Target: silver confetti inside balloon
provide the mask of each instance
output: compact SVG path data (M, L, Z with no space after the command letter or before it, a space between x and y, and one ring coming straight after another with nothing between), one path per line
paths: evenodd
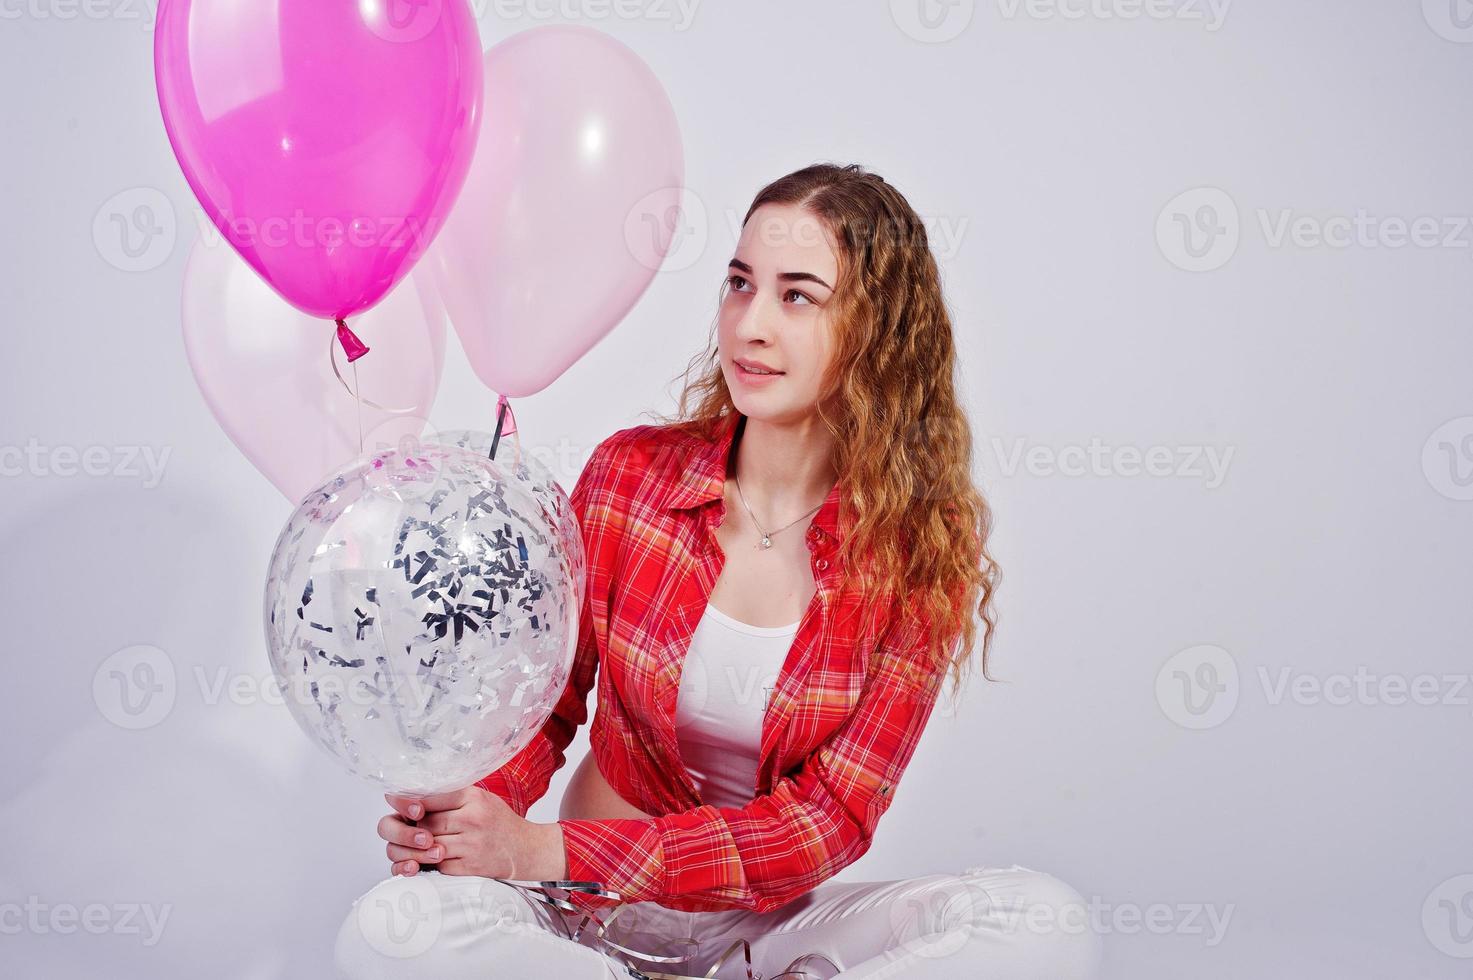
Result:
M499 441L496 462L505 467L511 476L524 484L541 505L551 524L556 527L565 550L582 557L581 531L570 499L549 469L533 455L522 451L514 434L511 438L505 436ZM477 430L449 430L436 434L432 441L445 445L452 445L473 451L483 456L488 455L493 433ZM586 580L581 568L577 579L579 587L578 608L582 610Z
M541 496L487 455L449 444L380 451L353 461L303 500L278 538L269 566L264 609L268 651L288 706L303 729L350 770L397 794L420 796L466 787L507 762L539 730L565 687L577 640L585 564L580 533L565 529L572 510L560 488Z

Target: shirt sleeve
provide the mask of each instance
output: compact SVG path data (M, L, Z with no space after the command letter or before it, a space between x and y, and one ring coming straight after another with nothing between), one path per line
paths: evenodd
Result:
M569 879L600 882L627 902L655 901L676 909L737 908L763 912L782 906L843 869L866 852L933 709L945 671L915 672L926 630L906 616L885 648L849 718L795 770L781 777L770 792L737 809L706 805L653 819L561 819Z
M598 445L580 474L570 495L572 508L578 520L585 549L587 576L584 601L578 617L578 638L569 679L549 717L527 745L502 766L476 783L499 797L524 819L529 808L547 792L552 775L565 763L565 751L579 727L587 720L587 695L595 681L598 659L596 633L593 616L597 579L605 565L597 556L607 545L607 507L602 490L607 464L609 439Z

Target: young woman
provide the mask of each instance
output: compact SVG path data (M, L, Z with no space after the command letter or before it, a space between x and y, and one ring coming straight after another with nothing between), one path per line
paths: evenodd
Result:
M589 557L588 588L573 675L552 717L522 753L471 789L418 803L394 797L380 826L393 874L358 900L338 936L338 970L347 977L626 977L591 931L569 940L551 917L577 924L580 914L541 907L500 879L596 881L623 901L605 936L639 952L692 956L680 965L641 964L645 972L745 978L743 955L721 957L745 938L760 976L1073 979L1093 974L1099 951L1078 893L1051 876L1015 865L878 882L837 881L834 876L868 850L947 677L961 684L980 623L985 676L996 568L985 548L991 516L970 477L971 432L954 390L955 341L921 220L892 185L856 166L812 165L765 187L749 208L721 296L715 349L680 398L679 419L619 430L598 446L572 492ZM527 822L580 723L597 679L590 752L571 779L556 823ZM574 906L608 915L613 899L573 895Z

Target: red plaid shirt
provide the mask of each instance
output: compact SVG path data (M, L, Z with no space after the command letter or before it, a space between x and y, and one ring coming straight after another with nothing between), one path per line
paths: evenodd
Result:
M522 815L545 793L577 728L586 718L586 695L597 679L597 706L590 731L591 749L611 788L654 819L565 819L561 822L570 879L598 881L630 902L648 901L683 910L748 909L767 912L801 895L864 855L931 713L943 676L886 669L919 654L927 636L915 616L873 612L860 624L856 595L839 587L840 485L834 486L806 532L816 590L780 671L763 722L755 800L737 809L704 804L679 756L674 718L683 658L725 560L714 533L724 516L725 461L736 426L733 414L709 442L664 426L641 425L617 431L597 446L571 494L587 551L588 581L576 657L568 685L547 722L519 754L479 782ZM884 654L869 677L865 666L878 641Z

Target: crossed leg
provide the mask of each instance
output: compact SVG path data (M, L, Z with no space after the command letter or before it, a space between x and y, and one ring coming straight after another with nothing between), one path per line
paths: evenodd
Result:
M412 877L396 876L383 880L357 899L340 927L334 952L337 974L349 980L487 980L498 977L542 977L575 980L600 980L628 974L614 968L605 956L591 946L569 940L550 919L560 913L539 908L515 888L485 877L444 875L437 871L426 871Z
M1089 927L1083 898L1071 887L1051 875L1015 865L1009 868L971 868L959 874L936 874L894 881L866 882L827 881L788 905L763 915L738 911L711 914L725 918L702 931L706 946L719 947L728 936L750 936L754 960L768 977L793 964L813 977L858 980L904 977L916 980L953 980L958 977L998 980L1086 980L1097 974L1101 953L1099 936ZM722 971L720 977L744 977L744 972Z
M1088 927L1083 900L1074 889L1050 875L1015 865L881 882L828 881L781 908L764 914L744 911L684 912L645 902L622 908L610 930L612 937L633 949L668 953L694 949L692 960L679 966L652 964L649 969L703 976L739 938L750 942L754 969L769 978L791 968L803 978L951 980L958 976L1011 980L1089 980L1099 968L1100 938ZM510 886L485 878L430 873L385 879L357 900L339 931L336 952L338 973L349 980L425 977L440 980L528 976L592 980L628 976L624 967L595 949L590 930L579 943L566 938L556 912L537 905ZM739 953L727 957L715 975L722 980L746 980L745 960Z

